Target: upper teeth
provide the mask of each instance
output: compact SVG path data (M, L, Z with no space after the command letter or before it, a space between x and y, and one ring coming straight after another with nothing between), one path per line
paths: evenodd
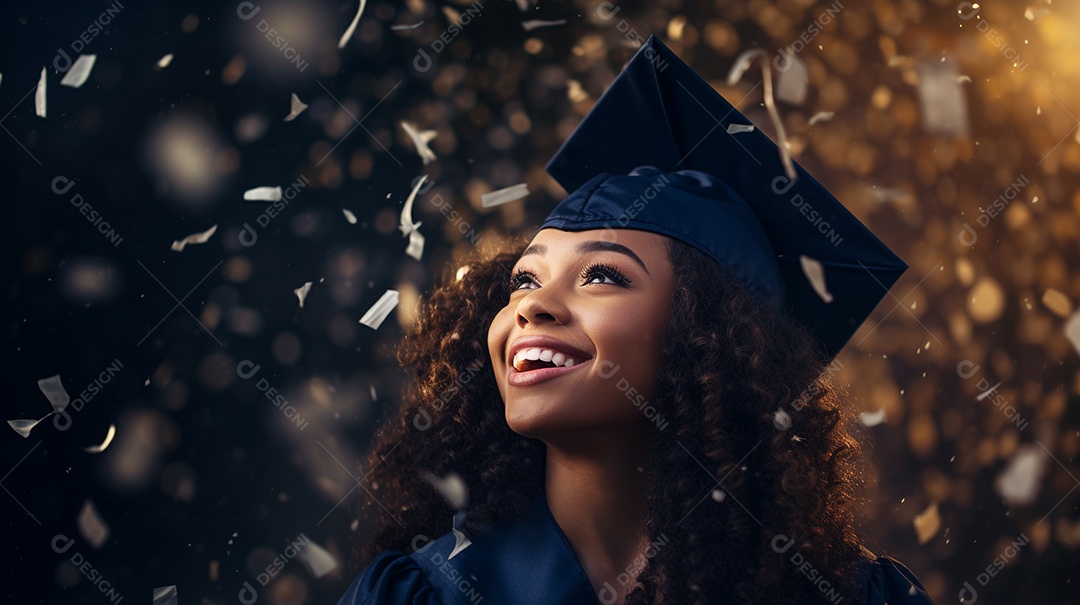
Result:
M562 366L569 367L584 360L573 358L565 353L555 351L550 349L536 348L525 348L516 352L513 359L513 364L516 369L521 370L525 360L539 360L551 362L556 366Z

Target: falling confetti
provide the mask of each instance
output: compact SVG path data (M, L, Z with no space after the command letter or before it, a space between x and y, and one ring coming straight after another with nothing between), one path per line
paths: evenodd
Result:
M781 71L778 77L776 95L779 99L792 104L802 105L806 98L809 80L809 73L805 63L797 57L783 50L783 54L788 60L788 68Z
M800 255L800 264L803 272L806 277L815 291L824 302L831 303L833 299L833 295L827 289L823 265L817 260L804 255Z
M413 24L394 25L390 26L390 29L395 31L416 29L425 22L420 20L420 22Z
M734 124L729 124L727 128L727 134L735 134L748 132L752 132L754 129L754 125Z
M726 498L726 492L722 490L718 489L714 489L711 493L711 497L712 497L714 501L722 503Z
M293 290L299 300L299 304L300 308L303 308L306 297L313 283L309 281L302 286Z
M412 211L415 198L419 190L427 179L425 174L415 184L402 209L399 221L399 228L402 232L402 237L406 236L420 226L422 222L413 223L412 218Z
M958 74L955 62L947 56L944 61L931 59L920 61L918 65L918 89L924 127L927 133L958 136L966 136L968 132L967 108L963 90L957 79Z
M324 576L338 567L338 563L334 557L327 551L313 541L308 541L297 556L309 569L314 576L318 579Z
M88 78L96 60L96 54L84 55L80 54L79 56L60 82L61 85L77 88L81 87Z
M87 499L77 517L77 525L80 533L85 540L95 549L100 549L107 539L110 533L109 527L100 516L91 500Z
M522 22L522 26L525 31L530 31L539 28L563 25L567 22L566 19L561 19L557 20L529 20Z
M361 318L359 322L374 329L379 327L391 310L398 304L399 294L397 290L388 289L373 306L369 308Z
M1041 447L1029 445L1021 448L1013 455L1006 467L997 478L995 484L996 490L1009 506L1022 506L1032 504L1037 498L1042 477L1045 471L1045 467L1049 458Z
M466 535L456 528L453 528L452 531L455 538L455 545L447 559L451 559L471 545L471 540Z
M173 53L168 53L159 59L156 65L158 69L163 69L170 65L174 57Z
M1073 345L1077 352L1080 353L1080 310L1079 310L1073 314L1065 324L1064 330L1067 337Z
M401 125L414 144L425 165L436 159L434 152L430 149L428 144L437 136L437 131L431 130L417 131L416 128L406 121L401 121Z
M71 399L62 385L59 374L57 374L37 381L39 388L49 401L56 412L60 412L64 410Z
M251 189L244 192L243 197L244 200L264 201L279 201L282 197L282 190L280 186L264 186Z
M451 471L444 477L438 477L429 472L424 472L423 475L426 480L435 487L437 491L441 494L455 511L463 510L467 502L467 488L462 478L458 473Z
M742 76L750 66L755 59L759 59L762 67L764 90L763 96L765 104L778 136L779 140L778 148L787 178L793 182L798 179L790 153L790 149L783 123L775 106L770 62L768 56L764 50L760 48L746 50L738 57L729 72L726 82L727 86L733 86L738 83Z
M860 421L864 426L871 427L879 425L886 420L885 410L883 408L873 413L861 412L860 415Z
M43 66L40 76L35 95L35 107L36 115L43 118L46 118L46 70Z
M347 209L342 208L342 211L347 221L351 224L357 224L357 218L354 213Z
M116 428L114 424L110 424L107 434L104 440L101 444L83 448L87 453L95 454L103 452L111 443L116 433Z
M834 112L823 111L817 113L813 116L812 116L808 122L808 124L812 126L819 122L831 120L834 116Z
M353 35L366 5L366 0L360 0L360 2L357 13L350 24L347 29L339 40L338 47L340 49L344 47Z
M213 235L217 228L217 224L214 224L212 227L202 232L192 234L181 240L177 240L172 243L171 249L175 251L181 251L189 244L203 244Z
M492 192L481 194L482 207L491 207L500 205L526 197L529 193L526 183L522 183Z
M302 102L296 94L292 93L291 95L290 112L284 119L285 122L289 122L293 120L309 106Z
M937 534L940 529L941 522L937 503L933 502L921 513L916 515L913 520L914 528L920 545L926 544Z
M409 241L406 250L406 254L417 260L421 260L423 252L425 240L424 237L418 230L414 230L409 233Z
M31 430L39 423L46 418L52 415L52 412L44 417L36 420L32 419L27 419L9 420L8 423L14 430L25 438L28 438Z
M178 600L177 589L175 585L170 585L153 589L153 596L152 605L178 605Z

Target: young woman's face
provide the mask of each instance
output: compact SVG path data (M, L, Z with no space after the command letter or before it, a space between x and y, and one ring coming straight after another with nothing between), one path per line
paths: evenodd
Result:
M540 439L579 429L609 428L620 423L641 426L651 422L643 410L653 404L661 341L669 320L674 273L667 255L667 236L645 231L625 229L610 230L598 229L574 232L548 228L539 231L513 267L509 303L494 317L488 332L488 348L510 428L520 434ZM522 344L529 354L515 355Z

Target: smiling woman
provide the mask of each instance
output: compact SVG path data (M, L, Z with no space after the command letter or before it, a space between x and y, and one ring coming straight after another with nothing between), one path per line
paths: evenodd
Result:
M930 600L915 576L893 557L874 555L857 529L855 505L864 475L859 443L849 434L855 412L823 371L884 294L867 284L892 284L906 266L804 171L782 191L811 200L847 235L839 251L789 204L769 193L784 170L765 135L737 142L723 133L698 148L704 114L742 117L654 37L639 52L547 167L570 192L528 242L514 241L492 256L481 256L422 303L417 324L398 349L398 360L413 376L400 413L375 439L362 493L370 510L383 510L374 538L356 549L366 565L342 599L340 605L499 603L530 604L838 603L926 605ZM701 109L665 106L675 93L672 81L663 100L654 89L653 56L659 56ZM824 301L826 277L837 294ZM635 205L645 191L653 191L649 204ZM749 145L749 159L735 146Z

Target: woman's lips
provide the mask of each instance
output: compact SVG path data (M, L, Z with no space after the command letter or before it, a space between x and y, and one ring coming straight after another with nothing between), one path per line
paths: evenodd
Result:
M543 368L525 371L519 371L512 366L509 367L508 378L509 384L513 386L530 386L563 375L587 364L593 360L591 358L587 360L570 366Z

